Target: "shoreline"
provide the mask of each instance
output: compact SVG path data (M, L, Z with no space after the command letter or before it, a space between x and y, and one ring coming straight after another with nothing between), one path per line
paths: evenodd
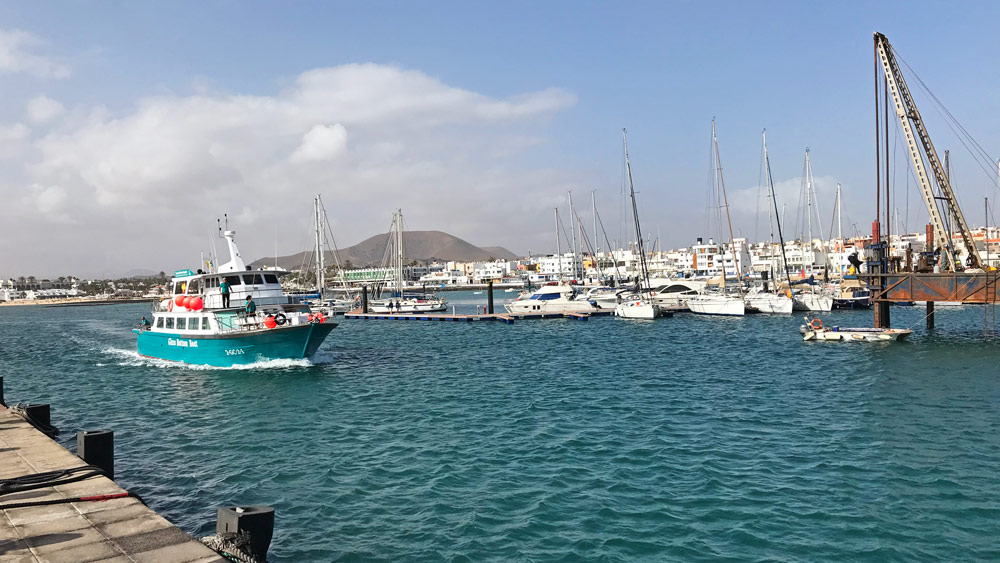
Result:
M84 297L74 298L40 299L30 300L17 300L0 302L0 307L13 306L36 306L59 307L86 306L91 306L134 303L144 303L156 301L154 298L133 298L111 299L97 299Z

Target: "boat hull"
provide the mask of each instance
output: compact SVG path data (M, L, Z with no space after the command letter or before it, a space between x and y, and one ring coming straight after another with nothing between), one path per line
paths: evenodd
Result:
M730 316L745 316L746 308L744 301L738 298L725 296L700 296L692 296L687 303L688 307L692 313L703 315Z
M766 293L758 293L745 296L746 306L757 309L760 313L775 314L791 314L793 309L793 301L788 296Z
M658 305L642 300L629 300L618 304L615 308L615 315L622 318L639 319L655 319L660 316L660 309Z
M833 296L812 293L793 295L793 310L800 311L808 311L829 312L833 309Z
M800 330L803 334L803 340L810 341L841 341L862 342L891 341L902 341L912 334L912 330L906 329L847 328L835 327L814 329L810 327L804 326Z
M310 323L302 325L255 331L216 335L198 335L136 330L138 353L142 356L197 365L228 367L279 359L300 359L312 357L337 323Z

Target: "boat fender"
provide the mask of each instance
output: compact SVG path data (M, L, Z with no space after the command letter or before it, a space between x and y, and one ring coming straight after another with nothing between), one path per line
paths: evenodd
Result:
M174 311L173 310L174 303L172 299L168 302L167 309L167 311L170 312Z
M316 322L321 323L321 324L325 322L325 318L323 314L322 313L319 313L315 314L314 319Z
M823 328L823 325L821 319L817 318L813 318L810 323L810 327L814 329L815 330L819 330Z
M281 326L285 324L287 322L287 318L284 314L279 312L274 316L274 320L277 326Z

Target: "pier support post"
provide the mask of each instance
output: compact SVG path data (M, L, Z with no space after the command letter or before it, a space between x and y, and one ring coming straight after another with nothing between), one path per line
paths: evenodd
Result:
M368 301L368 287L364 285L362 287L362 297L361 301L362 311L363 314L367 314L369 312Z
M926 327L929 331L934 328L934 313L935 305L934 301L927 301L926 308L927 312L926 319Z
M266 561L266 555L273 535L274 521L274 508L267 506L248 506L244 507L232 506L218 508L216 534L233 533L244 531L249 534L251 546L255 556L262 561Z
M487 281L487 287L488 295L487 299L488 309L488 314L494 314L494 305L493 284L493 280L491 279Z
M4 398L4 388L3 390L4 377L0 375L0 406L7 407L7 405Z
M108 478L114 480L114 434L112 430L102 429L100 430L85 430L77 433L77 455L88 464L95 466L103 470Z

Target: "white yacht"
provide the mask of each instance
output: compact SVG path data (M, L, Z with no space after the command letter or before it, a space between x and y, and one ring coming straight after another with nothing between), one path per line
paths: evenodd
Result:
M598 310L596 302L578 299L578 290L573 285L560 284L558 285L546 285L531 293L522 293L518 298L503 305L509 313L589 313Z
M707 284L705 280L700 280L678 279L679 280L665 280L653 289L652 296L654 302L664 308L672 310L683 310L688 309L688 300L697 295L704 290Z

